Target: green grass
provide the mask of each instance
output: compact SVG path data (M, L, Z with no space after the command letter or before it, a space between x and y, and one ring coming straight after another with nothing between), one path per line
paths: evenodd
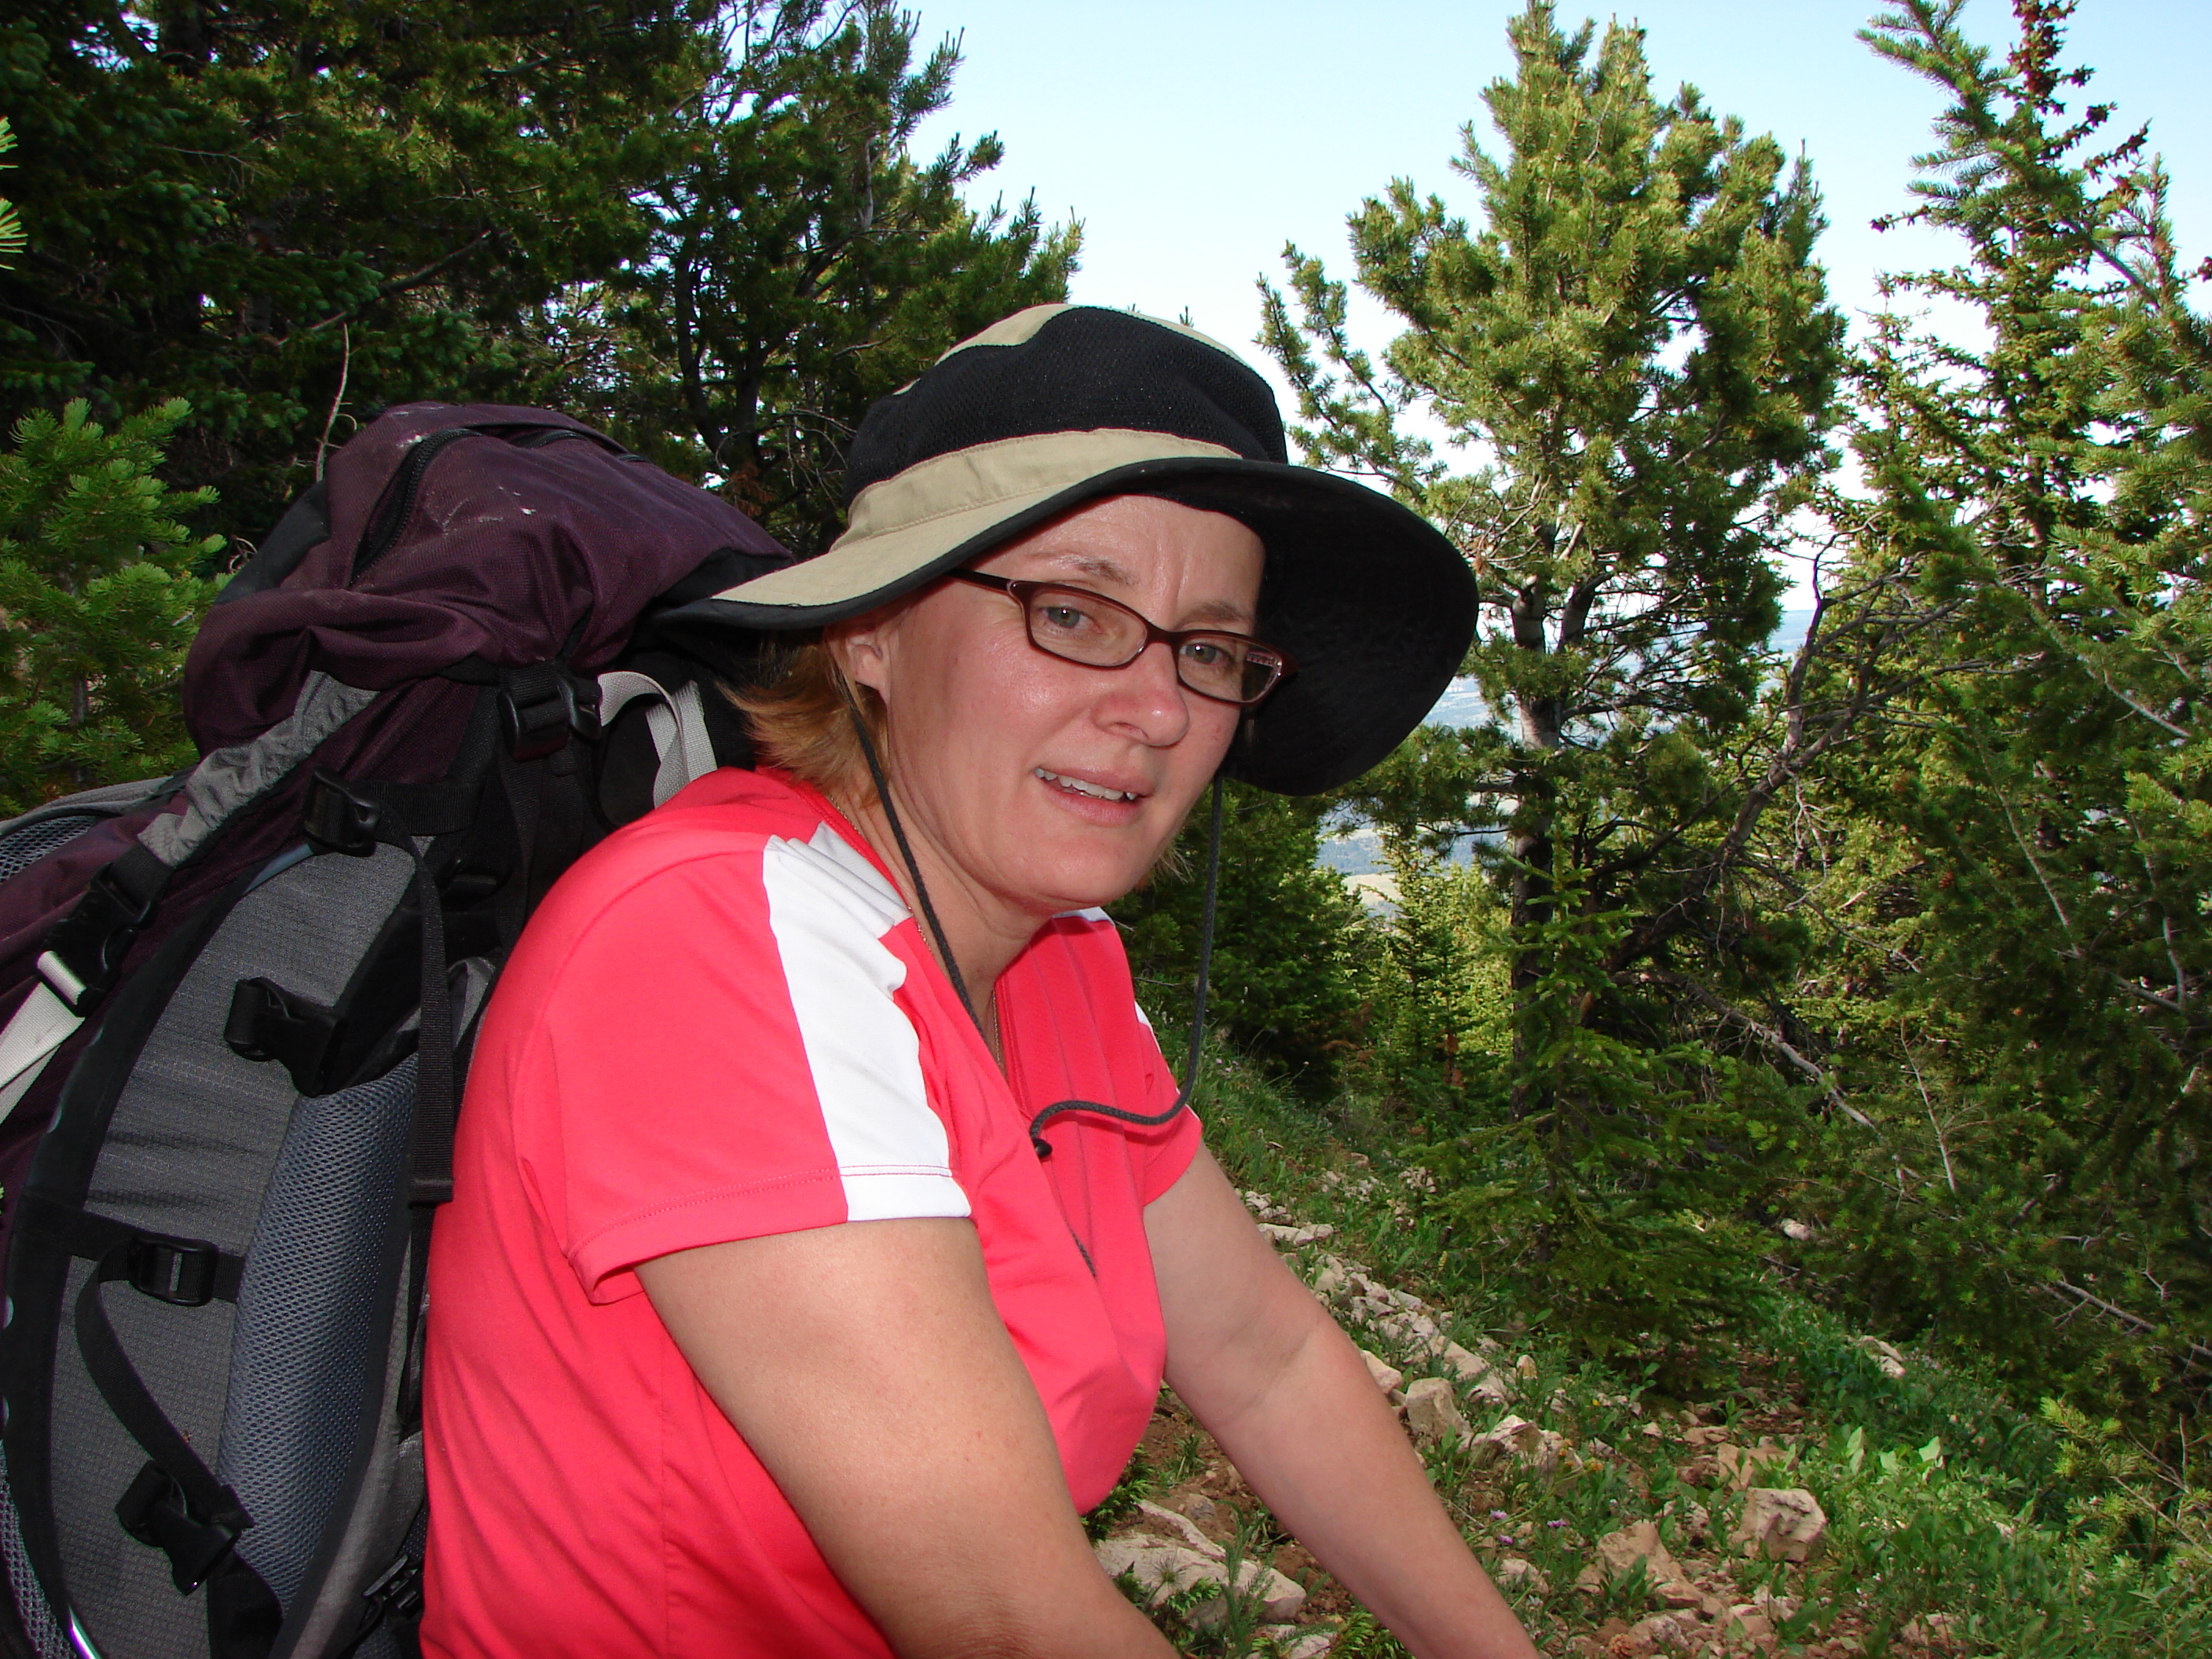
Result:
M1598 1537L1636 1520L1653 1519L1684 1565L1719 1574L1746 1601L1764 1591L1798 1606L1779 1631L1779 1652L1943 1653L2005 1659L2198 1659L2212 1651L2212 1494L2172 1491L2097 1426L2016 1401L1958 1370L1910 1354L1904 1377L1888 1376L1838 1316L1778 1284L1746 1324L1711 1334L1693 1371L1711 1382L1695 1402L1702 1416L1738 1427L1746 1445L1771 1428L1796 1450L1787 1483L1809 1489L1829 1516L1826 1555L1810 1565L1746 1561L1723 1547L1741 1498L1680 1479L1694 1451L1680 1442L1681 1407L1655 1391L1656 1364L1595 1361L1550 1331L1406 1182L1409 1169L1389 1116L1352 1101L1325 1112L1297 1105L1218 1048L1200 1100L1210 1144L1236 1184L1339 1231L1322 1247L1452 1315L1449 1329L1469 1346L1486 1334L1535 1366L1508 1409L1565 1434L1577 1455L1548 1479L1519 1468L1472 1471L1457 1448L1430 1452L1431 1473L1480 1556L1521 1555L1550 1579L1550 1594L1513 1597L1544 1650L1570 1652L1571 1640L1658 1609L1647 1585L1618 1582L1595 1596L1573 1587ZM1337 1651L1382 1658L1401 1650L1361 1614L1345 1626ZM1504 1414L1463 1401L1478 1432ZM1711 1534L1692 1537L1692 1504L1707 1510ZM1413 1375L1442 1368L1384 1352ZM1299 1253L1310 1274L1317 1251Z

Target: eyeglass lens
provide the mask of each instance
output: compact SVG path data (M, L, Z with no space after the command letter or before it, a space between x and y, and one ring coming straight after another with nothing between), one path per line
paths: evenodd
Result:
M1027 592L1024 607L1030 639L1039 648L1070 660L1100 667L1121 667L1133 661L1148 643L1153 629L1143 617L1114 601L1079 589L1039 586ZM1236 703L1256 702L1273 685L1280 670L1279 658L1269 648L1235 635L1193 632L1178 640L1175 647L1176 672L1182 684L1205 696Z

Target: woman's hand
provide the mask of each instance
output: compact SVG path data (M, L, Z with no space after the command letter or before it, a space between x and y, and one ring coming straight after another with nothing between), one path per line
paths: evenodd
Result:
M636 1272L660 1317L701 1382L781 1486L838 1577L902 1656L1043 1656L1159 1659L1172 1650L1098 1568L1074 1511L1046 1413L991 1301L974 1226L965 1219L919 1218L860 1222L688 1250L641 1265Z
M1446 1516L1420 1462L1352 1342L1264 1240L1211 1156L1203 1150L1183 1176L1146 1212L1168 1334L1168 1381L1221 1444L1250 1486L1317 1559L1421 1659L1534 1659L1534 1648Z

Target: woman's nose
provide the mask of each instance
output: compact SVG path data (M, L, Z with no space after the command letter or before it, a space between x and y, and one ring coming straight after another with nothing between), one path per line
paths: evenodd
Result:
M1189 696L1176 675L1172 646L1164 641L1152 641L1130 665L1106 677L1110 685L1099 710L1103 723L1123 726L1147 744L1162 747L1179 741L1190 726Z

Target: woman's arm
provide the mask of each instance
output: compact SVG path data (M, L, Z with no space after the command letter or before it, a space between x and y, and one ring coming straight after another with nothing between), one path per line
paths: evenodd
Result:
M1317 1559L1421 1659L1533 1659L1536 1650L1468 1550L1429 1483L1425 1471L1352 1342L1264 1240L1211 1156L1202 1150L1188 1170L1146 1213L1168 1334L1168 1379L1182 1400L1221 1443L1249 1484Z
M1088 1656L1160 1659L1172 1650L1097 1566L1071 1502L1048 1418L991 1301L974 1226L965 1219L917 1218L860 1222L684 1251L636 1268L654 1307L696 1374L784 1492L839 1578L902 1656Z

